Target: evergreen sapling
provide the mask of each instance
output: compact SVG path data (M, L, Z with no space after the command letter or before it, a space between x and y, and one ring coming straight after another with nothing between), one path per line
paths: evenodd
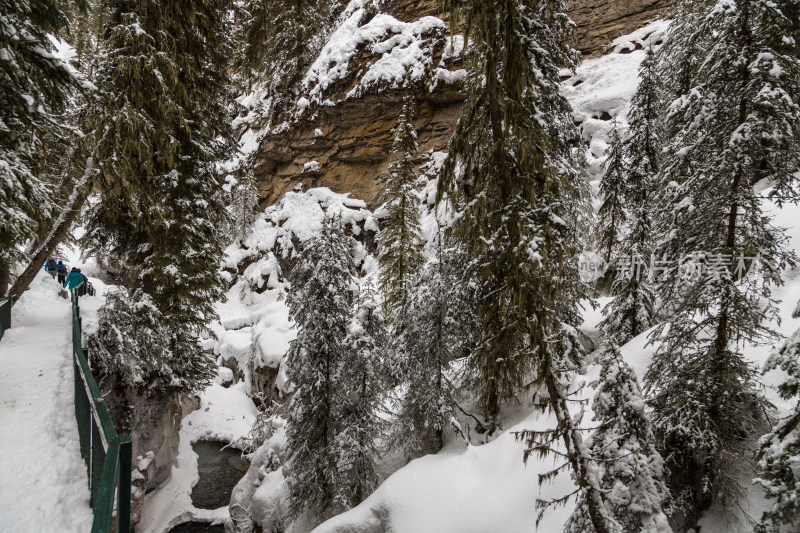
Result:
M417 176L413 159L418 153L417 134L412 123L415 101L410 93L404 97L402 111L393 130L394 138L392 153L399 155L399 159L390 164L386 195L386 216L383 220L378 242L379 247L378 256L381 265L380 284L384 297L384 308L390 317L397 311L404 307L411 283L424 261L421 249L422 240L418 202L415 187Z
M591 435L588 451L599 468L597 481L607 508L615 523L611 529L626 533L672 533L664 512L669 496L663 481L663 461L656 449L645 404L636 375L624 361L617 346L610 342L600 354L601 368L592 407L598 427ZM585 500L581 495L565 528L566 533L594 532L586 509Z

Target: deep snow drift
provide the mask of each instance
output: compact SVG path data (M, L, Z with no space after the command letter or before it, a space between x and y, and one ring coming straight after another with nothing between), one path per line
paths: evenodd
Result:
M77 425L74 415L74 400L71 337L71 303L57 295L61 287L42 270L12 310L12 328L6 332L0 344L0 485L0 530L9 532L42 533L48 532L85 533L90 530L92 521L86 467L80 453Z

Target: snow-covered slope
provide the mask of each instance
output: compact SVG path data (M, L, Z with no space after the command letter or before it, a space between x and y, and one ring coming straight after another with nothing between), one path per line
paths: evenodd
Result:
M452 443L438 454L417 459L393 474L364 502L348 512L333 518L316 528L314 533L420 533L559 532L572 510L572 504L546 510L537 525L536 501L562 496L575 488L567 474L561 474L552 482L539 487L538 476L557 466L555 460L530 460L526 466L522 461L524 446L514 438L514 431L524 428L545 429L553 423L548 417L537 416L524 402L519 411L506 418L506 430L489 443L477 446ZM573 77L564 82L564 92L573 105L575 117L589 146L587 156L591 178L595 185L601 174L613 117L625 129L629 103L637 84L637 69L644 56L643 45L660 43L667 23L659 21L615 42L615 52L600 58L586 61ZM765 508L763 493L750 482L751 473L744 472L743 479L747 492L740 503L742 512L739 517L731 517L712 509L701 522L704 533L748 532L754 529L747 517L758 519ZM800 275L795 270L783 273L787 284L774 294L781 302L781 323L773 326L787 336L800 325L791 315L800 294ZM645 332L622 347L623 356L641 378L646 370L653 352ZM770 204L768 208L775 216L776 224L787 228L794 249L800 249L800 207L786 206L782 209ZM774 402L780 415L792 407L776 395L774 386L782 380L781 372L772 372L764 376L767 397ZM762 367L770 352L770 347L747 347L745 353L755 366ZM595 332L601 316L598 311L587 306L583 328L589 334ZM583 393L584 399L592 396L591 382L597 377L599 367L591 365L586 375L576 378L588 384ZM583 421L591 420L591 412L587 411Z

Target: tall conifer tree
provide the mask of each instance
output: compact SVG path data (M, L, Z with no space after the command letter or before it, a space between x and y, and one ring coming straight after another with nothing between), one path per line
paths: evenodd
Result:
M672 316L658 332L658 349L645 379L654 412L654 429L671 475L671 487L690 527L713 502L732 509L742 489L735 470L742 465L743 445L755 436L764 399L757 389L754 370L744 357L742 346L774 343L776 333L767 324L778 317L770 294L783 266L795 258L787 249L785 236L773 226L753 186L763 178L772 182L772 196L793 199L800 154L800 52L794 41L798 33L798 5L792 1L737 0L714 3L692 20L678 19L673 34L685 34L686 42L708 43L699 59L701 75L691 80L690 87L669 108L667 130L670 136L659 175L661 204L658 213L658 255L669 257L674 264L659 277L659 290L663 300L672 303ZM676 79L667 86L681 86ZM677 55L688 51L672 48Z
M457 415L457 377L450 364L469 350L472 327L475 323L469 286L462 278L465 256L455 248L445 249L440 237L437 241L436 259L425 265L411 290L401 315L402 321L397 328L399 332L393 352L402 358L402 376L406 387L398 403L399 410L392 434L392 443L403 447L409 460L428 453L435 453L443 447L445 432Z
M622 344L653 326L657 321L656 298L646 266L650 260L653 247L652 220L653 192L661 155L662 137L660 124L663 109L661 84L654 53L651 46L639 69L640 83L631 103L629 135L622 148L625 164L621 174L625 184L623 193L627 224L621 243L620 259L625 261L625 265L618 264L612 290L615 298L603 311L606 317L601 325L604 332L612 337L616 343Z
M336 380L336 390L338 398L337 431L335 442L337 456L336 507L344 511L362 502L379 484L377 465L378 454L376 440L384 433L385 423L381 416L381 402L387 388L384 364L387 339L385 324L372 281L367 278L360 290L355 315L351 320Z
M55 54L55 49L46 32L56 34L67 27L68 21L61 9L62 2L55 0L1 0L0 5L0 48L3 52L0 56L0 175L0 295L5 295L10 278L10 270L26 257L20 251L29 240L41 235L54 204L53 193L44 179L42 162L46 160L45 143L56 152L55 146L63 142L66 131L56 116L64 111L68 95L77 81L66 66ZM80 10L85 8L85 1L75 2Z
M597 227L598 241L598 249L607 264L613 264L620 252L620 242L624 235L627 220L626 199L628 193L627 174L625 159L624 141L619 129L616 119L614 119L609 142L610 142L609 153L605 163L605 170L600 185L600 191L603 201L598 211L598 223Z
M379 246L378 258L381 264L380 282L384 297L384 306L387 311L396 311L404 306L414 276L424 261L420 248L422 239L419 212L419 201L415 194L415 185L417 178L414 166L414 158L418 153L417 134L412 123L414 112L415 101L410 93L404 97L402 110L396 125L392 131L394 135L392 153L399 155L399 159L390 164L386 195L387 203L387 215L383 220L378 242Z
M476 0L449 1L454 31L461 22L469 45L465 108L449 146L449 155L442 178L439 197L449 196L458 212L454 232L467 248L478 293L479 341L466 366L487 417L496 417L502 401L516 396L532 373L534 385L542 389L540 408L553 411L558 425L551 432L523 431L518 435L530 446L524 455L552 453L556 441L562 441L579 491L585 495L592 523L598 532L606 533L608 516L600 494L588 479L592 464L583 452L580 435L569 411L571 377L585 356L574 327L580 322L578 303L585 295L577 270L577 255L580 249L577 231L587 207L586 186L569 146L577 137L567 101L559 94L558 68L575 66L577 54L566 45L572 26L561 0L487 2Z
M222 253L226 211L217 164L229 154L233 147L228 109L230 95L224 76L229 47L225 35L226 4L220 0L202 0L158 2L151 0L106 0L110 18L105 35L106 54L98 69L98 81L107 93L91 115L92 137L99 167L102 201L92 206L87 216L86 246L92 252L113 255L122 259L129 269L130 300L142 303L138 311L145 312L150 301L169 325L169 335L162 339L174 361L181 361L181 368L194 370L184 379L164 380L174 369L167 368L147 379L162 389L193 390L210 377L212 364L198 346L197 335L214 315L213 302L222 297L222 282L215 272ZM130 323L116 324L111 320L102 323L92 346L100 359L109 362L106 372L115 373L112 352L103 340L107 334L129 336L132 340L139 334L129 329Z
M331 19L331 0L292 0L286 1L264 0L246 0L242 9L241 47L237 54L237 68L248 77L248 86L259 84L267 89L267 95L274 97L273 108L279 111L285 111L287 105L294 103L304 76L324 44L324 36Z
M339 221L326 218L320 236L306 243L291 274L292 289L287 299L290 315L297 325L298 333L287 354L287 372L294 389L288 410L287 444L292 453L289 465L289 483L292 512L295 517L309 511L324 519L342 510L336 507L336 484L338 456L334 440L337 434L337 402L336 377L346 350L345 343L351 318L350 310L355 271L352 259L352 247Z

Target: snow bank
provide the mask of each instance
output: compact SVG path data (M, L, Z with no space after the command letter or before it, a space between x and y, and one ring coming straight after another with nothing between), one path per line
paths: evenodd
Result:
M297 246L319 234L325 217L339 217L353 236L361 236L365 232L377 233L379 228L374 214L367 209L364 201L352 198L347 194L338 194L325 187L304 190L298 188L285 194L281 200L258 217L250 234L227 249L223 267L233 283L227 294L226 301L215 306L221 320L210 327L218 338L206 340L206 347L224 360L235 359L249 388L253 369L268 368L279 370L279 376L285 376L282 367L282 360L296 334L289 317L284 300L288 282L281 266L292 260ZM355 256L368 267L370 263L369 254L360 243ZM278 380L279 389L284 391L285 377Z
M622 132L627 129L627 117L632 97L638 85L638 69L645 56L645 47L662 41L669 25L668 21L657 20L631 34L619 37L612 44L613 52L598 58L588 59L577 68L575 75L562 82L562 91L572 105L574 120L579 123L583 139L589 143L589 148L586 153L589 171L593 180L600 180L613 119L615 117Z
M535 505L537 499L549 500L571 491L574 487L568 475L562 473L551 483L538 487L538 474L552 469L555 465L552 460L531 458L526 468L522 463L523 444L515 440L512 432L534 426L542 428L555 422L550 419L532 415L513 427L488 444L457 449L457 443L436 454L414 460L391 476L363 503L348 512L333 518L313 530L317 533L445 533L528 532L536 530L537 511ZM556 532L563 530L564 509L554 512L546 512L537 531Z

